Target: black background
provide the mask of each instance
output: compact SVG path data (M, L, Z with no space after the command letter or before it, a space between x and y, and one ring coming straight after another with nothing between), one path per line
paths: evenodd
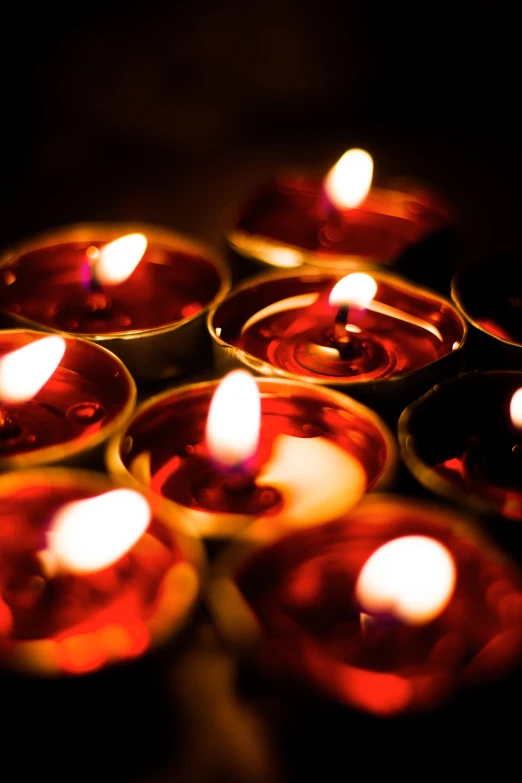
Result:
M349 146L362 145L375 155L377 179L392 175L414 175L444 191L460 217L460 257L465 260L487 253L520 252L521 197L520 38L522 15L519 3L370 3L333 0L309 4L299 0L152 2L139 6L114 2L32 7L15 2L2 10L0 58L3 133L0 174L0 244L5 245L45 228L86 220L136 220L173 226L220 244L220 215L229 202L238 199L258 180L285 165L330 165ZM3 735L1 764L7 780L52 777L67 780L206 781L344 780L356 776L427 775L435 771L461 776L478 773L489 760L498 774L516 774L518 693L515 681L491 695L481 694L437 717L382 725L311 700L291 707L259 685L239 697L232 664L203 613L182 646L148 668L149 664L76 685L0 683Z

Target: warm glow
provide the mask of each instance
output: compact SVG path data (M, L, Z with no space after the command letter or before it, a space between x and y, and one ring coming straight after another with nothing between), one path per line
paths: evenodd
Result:
M391 541L381 547L370 557L361 570L356 587L356 597L364 613L371 615L390 614L406 624L423 624L432 620L442 612L453 594L456 578L456 569L453 559L448 551L441 543L424 536L406 536Z
M512 423L516 428L522 428L522 388L519 388L513 395L511 399L510 406L510 415Z
M105 245L99 253L99 257L94 266L94 276L97 282L102 285L112 285L124 282L133 272L142 258L147 247L147 239L141 232L121 237Z
M206 444L212 458L222 466L231 468L238 467L255 454L258 445L261 419L261 408L259 391L253 376L243 370L236 370L229 373L220 383L211 401L206 427Z
M325 191L330 201L339 209L355 208L361 204L370 190L373 176L373 159L367 152L361 149L351 149L344 154L328 173L324 181Z
M329 301L330 305L340 306L345 305L349 306L354 305L360 308L366 308L372 302L377 290L377 284L373 277L365 273L352 273L340 279L333 288L330 294Z
M39 339L0 358L0 401L7 403L19 403L32 399L45 384L56 370L64 354L66 346L64 339L58 336L50 336Z
M117 489L89 499L72 502L62 507L53 517L47 536L47 549L41 554L51 575L55 572L61 570L83 573L98 571L109 566L118 560L137 542L149 525L151 513L147 499L132 489Z

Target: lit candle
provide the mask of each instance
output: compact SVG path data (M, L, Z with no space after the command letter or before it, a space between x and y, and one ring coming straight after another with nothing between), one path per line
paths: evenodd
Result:
M519 521L522 516L522 373L509 371L487 371L468 373L440 384L406 409L399 422L399 438L404 459L408 467L420 482L436 493L470 506L480 512Z
M95 344L73 337L45 336L41 333L23 330L5 330L0 333L0 470L4 470L57 461L92 461L100 447L129 417L134 407L136 396L135 385L127 370L115 356Z
M508 674L519 661L522 650L522 614L512 609L522 603L522 575L487 542L479 538L470 522L453 512L415 501L385 496L367 496L342 519L319 527L295 532L269 545L260 547L247 530L221 554L215 566L210 592L210 605L222 634L268 674L298 680L349 706L382 716L429 710L437 707L460 688L485 684Z
M334 272L304 270L298 273L279 273L246 281L209 313L209 325L218 367L229 367L232 360L259 373L312 380L316 383L339 386L353 394L365 394L364 383L369 386L372 394L390 398L417 381L429 388L430 380L448 372L448 365L458 366L458 352L465 339L465 323L451 304L433 293L382 273L354 273L344 276Z
M151 378L167 377L183 371L196 361L207 339L203 319L204 310L229 288L228 271L219 258L205 246L180 235L148 226L137 232L125 232L126 226L87 225L60 229L13 248L0 258L0 309L11 321L34 327L78 334L101 343L119 355L136 377Z
M334 392L317 390L307 384L270 380L256 381L242 370L230 373L220 384L206 383L168 392L144 404L126 431L113 439L108 452L108 467L117 473L131 474L138 481L169 500L179 515L181 508L185 517L202 536L221 537L233 534L257 517L257 533L260 538L269 538L288 528L307 526L334 519L353 505L366 490L389 481L394 462L394 444L387 430L375 414L352 400Z
M166 525L155 506L133 489L117 488L100 475L52 469L6 475L0 479L0 536L2 543L0 554L0 662L3 666L32 674L47 676L87 674L118 662L136 658L166 639L184 621L199 592L202 553L197 543L188 537L179 523Z
M228 241L234 251L244 258L253 259L274 267L297 267L307 263L318 265L338 264L344 268L372 264L391 264L400 258L402 264L415 245L422 246L423 256L416 254L410 271L419 276L438 277L447 255L450 221L449 210L434 194L423 188L403 184L402 190L372 187L374 162L366 150L352 149L347 151L323 178L300 174L296 176L280 176L254 195L235 218L228 233ZM427 256L430 239L434 255L437 248L437 264L430 263Z

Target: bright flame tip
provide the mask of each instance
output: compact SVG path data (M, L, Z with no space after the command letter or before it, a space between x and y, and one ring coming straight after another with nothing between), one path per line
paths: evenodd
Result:
M112 285L121 283L128 279L140 262L146 250L148 242L146 236L140 233L133 233L121 237L107 244L102 248L94 265L94 275L98 283L102 285Z
M0 400L5 403L18 403L25 402L33 398L48 381L57 368L65 352L66 346L65 340L57 335L51 335L34 341L3 356L0 360Z
M510 416L512 424L518 429L522 429L522 388L515 391L511 399L510 404Z
M365 273L352 273L340 279L333 288L329 297L329 304L335 306L348 305L354 305L361 308L366 308L373 300L377 291L377 284L373 277Z
M358 207L365 199L370 190L373 176L373 159L369 153L362 149L354 148L344 153L339 160L326 175L324 182L325 192L330 201L339 209L350 209Z
M234 370L225 376L218 386L211 401L206 426L206 444L212 458L223 467L234 468L239 467L255 454L258 446L261 420L261 407L259 389L253 376L245 370Z

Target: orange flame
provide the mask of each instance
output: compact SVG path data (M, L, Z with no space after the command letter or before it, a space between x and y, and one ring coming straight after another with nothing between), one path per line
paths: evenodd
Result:
M424 536L405 536L391 541L385 544L372 554L361 570L356 587L356 596L364 614L371 615L389 613L404 623L414 625L427 623L439 615L445 608L453 593L456 580L456 569L454 561L448 550L439 542Z
M94 276L97 282L102 285L114 285L124 282L133 272L142 258L147 247L147 239L141 232L121 237L105 245L101 250L94 266Z
M0 359L0 398L3 402L18 403L32 399L48 381L58 366L64 354L66 346L64 339L58 336L49 336L35 341L9 353Z
M225 467L231 468L238 467L255 454L258 446L261 421L261 407L259 390L253 376L243 370L236 370L229 373L220 383L211 401L206 426L206 445L213 459Z
M324 187L329 200L339 209L350 209L359 206L364 200L370 190L373 176L373 159L365 150L353 148L345 152L339 160L327 174L324 181Z
M331 292L329 298L330 305L354 305L361 308L367 308L372 301L377 291L377 284L373 277L365 273L352 273L342 278L336 283Z
M95 497L66 504L53 517L47 536L47 549L43 553L48 572L52 573L61 570L79 573L87 573L104 569L121 558L141 537L150 523L151 511L147 500L136 491L128 489L117 489Z
M522 388L515 391L511 399L510 406L510 415L512 423L517 429L522 429Z

